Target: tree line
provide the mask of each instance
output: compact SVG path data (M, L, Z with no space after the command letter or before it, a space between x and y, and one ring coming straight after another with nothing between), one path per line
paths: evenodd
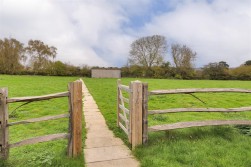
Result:
M170 49L171 57L174 63L172 66L170 62L165 62L164 59L167 53L168 45L165 37L158 35L149 36L140 38L134 41L131 45L131 49L130 54L128 60L128 64L126 67L122 67L122 76L137 77L164 78L187 79L202 79L225 80L233 79L244 80L251 80L251 60L248 60L238 67L236 68L230 68L226 61L214 62L210 63L199 69L194 68L194 62L196 59L197 53L187 46L176 43L171 44Z
M174 43L169 47L168 46L166 38L164 36L156 35L139 38L132 42L127 64L121 68L122 77L137 77L158 78L181 79L198 79L227 80L231 79L246 80L251 80L251 60L248 60L238 67L234 68L229 68L229 65L224 61L210 63L199 69L194 68L194 62L196 59L197 53L187 46L182 44ZM76 66L59 61L55 61L57 54L57 48L53 46L50 46L39 40L29 40L26 45L13 38L0 39L0 74L33 75L43 75L66 76L78 76L91 77L91 68L101 68L99 67L89 67L88 65ZM173 61L173 65L169 62L164 60L166 56L170 47L170 55Z
M29 40L26 46L17 40L13 38L5 38L0 40L0 74L33 75L44 75L67 76L83 76L90 77L90 67L83 65L82 67L78 67L70 64L59 61L55 61L57 54L57 48L53 46L49 46L40 40Z

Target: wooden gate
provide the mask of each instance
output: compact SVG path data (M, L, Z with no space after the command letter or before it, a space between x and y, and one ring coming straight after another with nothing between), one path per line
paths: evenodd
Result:
M136 146L146 142L148 138L147 131L148 126L147 117L147 92L148 86L146 83L142 83L139 81L135 81L131 82L129 86L123 85L122 85L120 80L118 80L117 92L117 126L121 128L127 134L129 142L131 143L133 148ZM128 98L124 97L123 95L123 91L128 93ZM125 103L128 104L128 109L125 104Z

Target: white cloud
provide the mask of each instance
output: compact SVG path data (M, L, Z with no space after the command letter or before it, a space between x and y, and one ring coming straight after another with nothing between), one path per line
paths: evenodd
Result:
M237 66L249 59L251 59L251 28L250 1L234 1L221 0L217 1L213 1L210 5L204 1L189 1L189 3L181 3L177 4L176 9L171 12L168 12L161 15L157 16L149 23L144 28L145 34L152 33L157 33L165 35L169 40L179 42L179 43L188 45L198 53L197 66L201 66L210 63L208 62L227 61L232 66Z
M226 61L232 66L237 66L251 58L251 5L249 0L215 0L208 4L206 0L181 0L159 1L161 7L167 6L169 10L153 11L152 6L158 1L145 0L118 0L114 1L108 0L24 0L0 0L0 38L9 37L13 37L24 43L31 39L39 39L58 48L58 54L57 59L77 65L86 64L96 66L118 66L125 65L130 47L131 42L138 37L156 34L165 35L169 41L174 41L191 46L198 54L197 67L208 63L222 60ZM142 21L141 25L133 26L136 21Z
M128 44L129 35L123 34L121 27L122 23L127 21L127 18L123 16L123 12L119 5L106 0L94 1L66 1L32 0L25 0L21 1L15 0L2 0L0 4L0 21L1 27L0 38L9 37L15 38L26 44L29 39L39 39L50 45L52 45L58 48L58 54L57 59L77 65L86 64L93 66L115 66L122 54L123 61L128 51L124 49L125 43Z

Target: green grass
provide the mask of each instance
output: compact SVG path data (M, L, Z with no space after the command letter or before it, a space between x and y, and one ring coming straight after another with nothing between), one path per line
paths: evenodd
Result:
M155 132L149 133L149 141L147 145L141 146L136 148L133 153L139 160L142 167L155 167L166 166L175 167L186 166L199 167L203 166L208 167L213 167L217 166L222 167L251 167L251 137L240 133L240 130L232 126L209 126L207 127L199 127L175 130L164 132ZM190 95L169 95L153 96L149 98L149 110L154 109L180 108L183 107L221 107L225 108L247 106L251 106L251 95L238 93L199 93L194 94L206 103L206 105ZM120 137L128 144L127 137L116 125L116 79L93 79L85 78L84 80L89 90L93 96L102 112L110 129L112 129L115 134ZM229 81L181 80L145 79L140 79L141 81L148 82L149 90L164 89L187 88L244 88L251 89L251 81ZM149 116L149 125L165 124L182 121L203 120L217 120L234 119L251 120L251 112L244 112L242 113L181 113L171 114L153 115ZM121 83L128 85L130 81L135 80L130 78L123 78Z
M67 144L67 140L63 139L54 141L19 147L10 149L10 154L9 159L5 162L0 162L0 166L14 167L39 166L62 166L66 167L79 166L84 166L84 160L83 156L76 158L69 158L66 156ZM30 96L43 95L60 92L67 91L67 87L68 83L74 81L79 78L73 77L58 77L36 76L18 76L0 75L0 87L8 87L9 97L17 97ZM68 112L68 102L67 98L59 98L45 101L33 102L16 109L19 106L24 103L13 103L9 104L10 122L52 115L56 115L66 113ZM64 133L68 132L68 119L64 118L61 119L23 125L11 126L9 129L10 144L16 142L33 137L56 133ZM83 127L83 133L85 133L84 126Z

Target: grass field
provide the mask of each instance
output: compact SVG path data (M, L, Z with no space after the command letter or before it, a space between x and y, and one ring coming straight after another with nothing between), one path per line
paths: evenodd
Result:
M66 157L67 140L57 140L55 141L47 142L10 149L10 155L8 161L4 162L0 162L0 166L12 167L36 167L40 166L42 167L46 166L73 167L83 166L84 163L83 156L72 159ZM68 83L74 81L79 78L73 77L65 77L19 76L0 75L0 87L8 87L9 93L9 97L19 97L26 96L43 95L60 92L67 91L67 87ZM34 102L21 107L16 110L15 109L23 103L14 103L9 105L10 120L11 122L50 115L56 115L66 113L68 112L68 102L67 98L61 98L57 99L53 99L48 101ZM12 126L10 128L10 143L18 142L18 141L32 137L56 133L64 133L68 131L68 119L61 119L32 124Z
M251 167L251 137L240 133L240 130L233 126L209 126L207 127L202 127L174 130L167 132L161 132L149 133L149 141L147 145L136 148L134 153L141 163L142 167L177 167L183 166L204 167ZM159 109L189 107L221 107L225 108L247 106L251 106L251 94L229 93L198 93L194 94L206 103L205 104L189 95L170 95L154 96L149 98L149 109ZM120 129L116 127L116 79L93 79L85 78L84 81L92 94L103 114L109 127L116 135L120 137L128 144L125 134ZM187 88L244 88L251 89L251 81L210 81L196 80L192 81L186 80L174 80L152 79L139 79L149 84L149 90L162 89ZM251 112L243 113L190 113L168 114L149 116L149 125L163 124L182 121L201 120L213 120L236 119L251 120ZM130 81L136 79L123 78L121 83L128 85Z
M149 134L149 141L147 145L136 148L134 153L141 163L143 167L177 166L212 167L216 166L223 167L251 167L251 137L247 135L243 135L240 130L232 126L221 126L213 127L209 127L191 128L171 131L167 132L157 132ZM54 141L10 149L10 158L5 162L0 162L0 166L12 167L41 166L78 167L84 164L83 156L73 159L67 158L66 154L67 140L58 140ZM206 103L205 105L190 95L182 95L154 96L149 98L149 109L161 109L181 107L224 107L228 108L232 107L251 106L251 95L236 93L203 93L195 95ZM41 95L59 92L66 91L68 82L74 81L79 78L73 77L52 77L30 76L16 76L0 75L0 87L8 87L9 91L9 97L15 97ZM110 129L112 129L116 135L120 137L128 144L125 134L120 129L116 127L116 79L96 79L84 78L86 84L102 112ZM10 122L26 119L59 114L66 113L68 109L68 103L66 98L31 103L15 110L21 103L9 104ZM230 87L251 89L251 81L194 81L150 79L140 79L141 81L148 82L150 90L160 89L187 88L211 88L215 87L226 88ZM68 119L61 119L52 121L10 127L10 144L27 138L48 134L68 132ZM251 112L243 113L190 113L168 114L149 116L149 125L163 124L181 121L223 119L236 119L251 120ZM122 79L123 84L128 85L130 81L136 79Z

